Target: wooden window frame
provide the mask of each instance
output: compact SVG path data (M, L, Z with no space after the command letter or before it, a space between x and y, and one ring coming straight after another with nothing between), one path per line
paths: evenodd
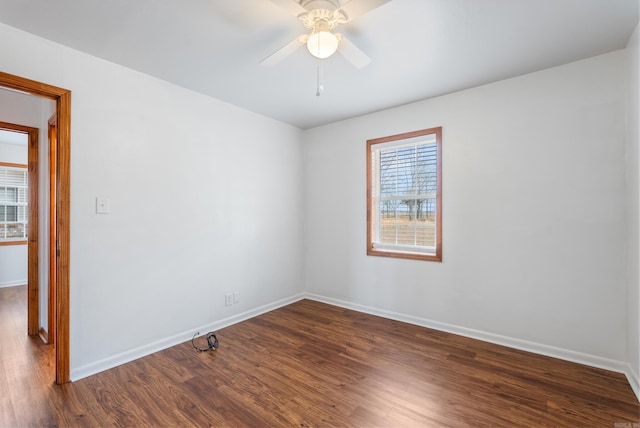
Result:
M18 239L10 240L4 240L0 237L0 246L23 245L27 245L28 242L28 238L17 240ZM20 164L12 163L0 162L0 167L10 168L23 169L28 172L28 164ZM28 184L31 184L31 179L32 178L28 177ZM27 195L29 198L29 192L28 194L29 189L27 187ZM27 218L27 224L29 224L30 218ZM27 209L28 212L28 206Z
M366 145L367 195L367 255L417 260L442 262L442 126L368 140ZM405 140L428 135L435 135L436 145L436 200L435 249L434 253L415 252L402 248L394 250L375 248L376 230L376 223L375 214L377 210L374 206L376 198L373 194L375 187L372 180L377 179L372 170L373 166L372 157L376 145L397 141Z

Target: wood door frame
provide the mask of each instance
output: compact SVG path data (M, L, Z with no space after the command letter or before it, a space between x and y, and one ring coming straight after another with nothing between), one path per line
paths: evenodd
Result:
M55 380L58 385L70 381L70 339L69 320L70 316L69 293L70 235L70 151L71 111L71 91L32 80L2 72L0 72L0 86L24 92L29 94L54 100L56 104L58 153L57 162L56 191L57 195L56 208L57 229L58 235L56 265L57 287L55 295L55 318L56 332L54 340L55 344Z
M39 181L39 129L32 127L0 121L0 129L28 135L28 162L27 166L28 176L28 234L27 238L28 264L27 297L27 332L30 336L39 334L39 271L38 267L39 245L39 191L38 187Z
M58 240L57 236L56 217L56 182L55 178L57 175L57 116L55 113L48 119L48 126L49 170L49 203L48 210L49 220L48 265L48 310L47 329L48 333L47 342L50 344L55 344L56 333L55 316L55 299L51 297L56 296L56 243Z

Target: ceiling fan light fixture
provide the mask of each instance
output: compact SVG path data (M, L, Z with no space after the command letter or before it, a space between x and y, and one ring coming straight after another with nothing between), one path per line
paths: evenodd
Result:
M338 48L339 38L331 32L328 22L321 20L316 23L314 30L307 40L307 48L310 54L317 58L322 59L327 58L334 54Z
M338 47L338 38L332 33L328 31L313 32L307 42L307 48L311 55L317 58L322 59L328 58L335 53Z

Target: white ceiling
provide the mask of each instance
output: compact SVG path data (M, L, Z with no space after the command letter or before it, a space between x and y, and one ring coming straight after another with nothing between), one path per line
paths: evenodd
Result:
M273 67L259 66L260 60L306 31L296 18L268 0L0 0L0 22L188 88L305 129L383 109L488 83L624 48L638 21L639 0L393 0L345 25L339 30L374 60L365 69L357 70L338 54L324 62L324 93L316 98L316 61L302 48Z

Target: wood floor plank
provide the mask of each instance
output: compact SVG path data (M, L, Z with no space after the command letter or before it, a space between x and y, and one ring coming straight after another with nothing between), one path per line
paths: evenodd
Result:
M62 387L53 383L53 349L26 335L26 286L0 290L0 426L108 427L113 426L245 426L436 427L585 426L632 426L640 423L640 405L623 375L546 357L310 301L303 300L218 331L220 349L198 354L188 342Z

